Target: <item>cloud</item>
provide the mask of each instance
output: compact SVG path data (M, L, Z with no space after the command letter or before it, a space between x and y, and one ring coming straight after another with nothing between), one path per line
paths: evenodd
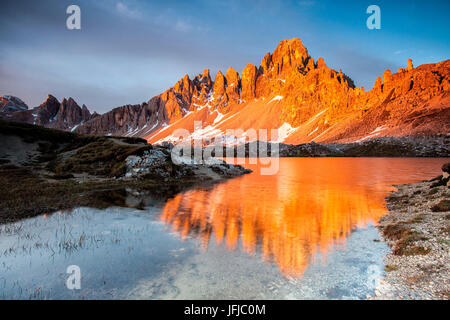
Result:
M124 3L120 1L116 4L116 10L119 14L127 17L132 19L136 19L137 20L142 19L142 13L137 10L131 9Z
M178 20L176 24L175 25L175 30L182 32L188 32L192 30L193 28L191 24L184 22L186 21Z
M402 57L407 53L423 64L429 61L428 55L433 55L442 60L448 57L448 45L429 40L425 43L427 51L412 50L416 45L407 41L396 42L385 40L396 38L372 35L374 42L358 29L338 26L328 20L341 16L343 8L337 5L328 14L322 1L307 0L283 1L194 0L193 3L179 0L159 1L135 0L76 0L82 11L82 31L77 33L66 29L66 9L74 0L44 0L38 1L14 0L2 0L0 15L0 91L19 96L32 105L38 104L47 93L58 95L75 95L95 110L102 111L129 102L142 102L170 87L185 74L195 75L205 68L210 68L213 75L218 69L225 71L230 65L239 72L248 63L258 64L265 52L273 50L282 38L300 37L314 57L323 56L328 65L342 70L360 84L371 87L377 76L388 68L395 70L406 62Z
M229 66L240 67L247 58L232 48L225 51L219 46L211 46L205 22L196 20L188 13L179 14L180 10L158 10L147 3L130 0L116 1L79 1L82 12L82 32L72 32L67 30L65 20L67 16L65 10L71 0L59 0L55 6L31 2L28 9L25 2L7 1L0 11L0 31L2 38L0 49L0 94L7 93L21 97L31 106L35 106L42 102L42 97L49 93L59 97L72 96L97 112L102 112L127 103L138 103L145 101L170 87L185 74L196 74L205 68L217 69L219 64Z

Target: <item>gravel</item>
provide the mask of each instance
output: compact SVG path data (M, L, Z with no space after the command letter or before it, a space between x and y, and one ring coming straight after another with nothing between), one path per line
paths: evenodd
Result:
M450 296L450 264L449 247L450 243L449 228L450 211L434 212L430 209L443 200L450 199L450 189L447 185L433 187L434 181L427 181L414 184L395 186L399 189L393 192L387 199L387 206L390 213L380 219L378 227L382 237L392 249L392 252L386 255L384 260L386 265L384 278L380 280L379 284L376 289L374 299L395 299L448 300ZM396 234L388 231L400 227L404 231ZM403 251L398 249L403 247Z

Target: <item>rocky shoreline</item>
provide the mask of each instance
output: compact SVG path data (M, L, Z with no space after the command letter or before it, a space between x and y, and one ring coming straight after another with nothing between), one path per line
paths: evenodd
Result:
M441 135L423 136L391 137L386 137L374 138L356 142L348 143L334 143L326 144L313 142L295 145L280 143L279 144L262 142L257 141L230 147L236 155L248 157L263 157L267 156L288 157L450 157L450 135L446 134ZM216 146L212 145L203 149L209 154L215 155ZM225 155L227 150L224 146L222 154Z
M394 186L399 189L391 193L387 199L388 214L380 219L378 226L381 236L393 251L385 256L385 275L380 281L375 291L374 299L401 299L448 300L450 296L450 184L449 180L450 162L443 166L443 175L428 181L424 181L419 183Z

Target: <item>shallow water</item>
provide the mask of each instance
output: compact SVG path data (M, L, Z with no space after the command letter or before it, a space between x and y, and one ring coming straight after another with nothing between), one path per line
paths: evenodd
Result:
M255 172L213 186L193 189L177 195L166 202L147 200L147 209L112 208L105 210L82 208L24 220L16 223L0 226L0 299L20 298L25 299L117 299L121 298L150 299L363 299L372 294L376 280L383 274L382 258L389 248L381 241L374 226L377 220L386 213L384 198L394 184L408 183L437 176L446 159L338 158L280 158L278 174L266 176L259 174L261 165L245 165ZM78 265L81 271L81 290L68 290L66 268L71 265Z

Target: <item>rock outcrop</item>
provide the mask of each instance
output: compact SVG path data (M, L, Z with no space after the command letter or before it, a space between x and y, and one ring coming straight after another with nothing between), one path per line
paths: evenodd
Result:
M413 65L412 60L410 57L408 60L408 71L411 71L413 69Z
M163 179L171 177L180 178L187 176L200 176L205 175L213 179L228 178L238 176L252 172L252 170L243 167L239 165L228 164L224 161L216 158L211 157L198 163L192 157L177 157L177 161L173 161L172 146L165 144L159 146L153 146L139 155L131 155L127 157L125 161L126 165L126 169L125 178L132 178L143 177Z
M231 66L227 71L226 76L226 92L229 105L230 104L237 104L240 102L241 82L239 75Z
M242 72L241 87L242 85L241 99L245 101L246 102L251 100L255 98L256 96L256 84L258 73L258 71L256 67L252 64L247 64L247 65Z

